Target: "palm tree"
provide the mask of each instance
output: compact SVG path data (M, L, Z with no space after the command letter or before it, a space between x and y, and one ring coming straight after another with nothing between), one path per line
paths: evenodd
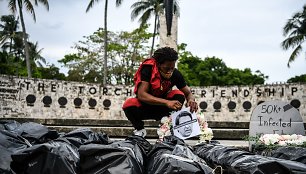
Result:
M36 18L34 8L32 3L31 0L7 0L9 1L8 4L9 9L14 13L12 14L16 14L18 8L19 12L19 16L21 21L23 35L23 39L25 56L27 71L28 76L29 78L32 77L31 66L29 48L29 46L27 38L28 38L25 25L23 14L23 7L25 7L27 11L29 11L32 15L35 22L36 20ZM35 0L34 3L37 7L39 2L42 3L49 11L49 7L48 0Z
M31 64L36 67L43 67L43 64L47 65L46 59L41 55L43 48L41 49L38 48L38 42L34 43L30 42L27 44L29 44L30 52L30 56Z
M103 72L103 85L106 85L107 81L107 56L108 42L107 38L108 40L107 33L108 35L107 24L107 16L108 4L108 0L105 0L104 11L104 32L105 30L104 39L104 55ZM99 0L90 0L90 1L87 7L86 12L87 12L93 7L96 2L97 2L98 4ZM116 0L116 5L117 7L121 5L123 1L124 0Z
M0 21L4 23L5 24L0 24L0 28L2 28L2 30L0 32L0 44L3 49L9 48L9 52L7 53L11 54L14 37L18 36L19 34L19 32L17 32L18 24L18 19L16 20L14 15L3 15L5 16L1 16Z
M145 24L147 24L150 17L154 15L154 29L151 48L150 55L151 56L153 52L155 42L155 38L158 27L159 21L159 15L161 12L162 14L165 7L164 6L164 0L140 0L139 2L135 2L131 7L132 8L131 17L132 21L136 19L139 15L141 15L140 19L139 17L140 27L144 25ZM179 6L177 1L174 1L174 13L180 14L179 13Z
M295 13L291 19L289 19L285 26L284 25L283 32L284 36L288 36L281 44L281 45L284 50L288 50L290 48L294 48L294 49L290 56L288 61L287 66L290 67L290 63L294 61L302 50L302 45L306 38L306 5L304 5L303 10L304 11Z
M0 32L0 44L2 52L1 60L0 61L4 67L4 71L0 71L3 73L7 73L9 74L13 72L11 70L16 68L18 73L18 69L20 65L22 59L21 58L23 55L23 47L22 32L18 31L17 31L19 23L18 19L17 18L16 20L14 15L3 15L5 16L1 16L1 21L0 28L2 29Z

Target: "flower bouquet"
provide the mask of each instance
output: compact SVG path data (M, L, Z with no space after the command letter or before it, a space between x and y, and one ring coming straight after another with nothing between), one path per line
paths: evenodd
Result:
M306 145L306 136L298 135L294 134L290 135L269 134L264 134L259 137L259 141L257 143L268 146L301 146Z
M200 144L201 142L210 141L213 137L213 133L212 129L208 127L208 125L207 121L206 121L203 113L201 111L201 113L197 115L198 120L201 132L200 133L199 140Z
M306 136L294 134L290 135L269 134L268 134L263 134L253 137L247 137L246 140L255 142L256 143L252 145L255 152L266 151L270 151L276 149L280 147L306 147Z
M290 135L268 134L264 134L260 135L257 135L259 136L248 138L255 142L254 146L253 144L253 152L259 155L275 157L280 158L286 157L286 159L290 159L294 160L296 158L294 157L300 158L301 154L299 153L304 153L305 155L306 149L305 151L306 143L306 136L294 134Z
M212 129L208 127L208 123L206 121L203 113L199 113L201 114L197 114L197 117L200 128L199 143L209 141L213 138L213 133ZM173 130L172 120L170 116L166 116L161 119L161 124L158 126L161 126L157 129L157 133L159 137L160 141L162 141L164 137L164 136L168 136L173 135L173 133L172 128Z
M158 135L160 140L162 141L163 137L166 136L170 136L172 134L171 131L173 127L172 122L172 120L170 116L166 116L161 119L161 124L158 126L161 126L157 129L157 133Z

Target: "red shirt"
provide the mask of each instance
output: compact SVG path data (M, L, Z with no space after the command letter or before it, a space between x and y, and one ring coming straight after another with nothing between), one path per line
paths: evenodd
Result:
M147 59L141 64L134 77L135 86L134 91L134 92L137 96L138 85L139 87L140 82L144 80L142 76L144 72L143 73L144 69L149 70L148 75L145 81L148 81L150 84L150 89L149 93L157 97L161 97L166 94L171 90L174 85L176 85L179 89L187 85L183 77L180 72L176 69L174 71L173 76L169 79L164 79L160 74L158 70L157 64L154 58L150 58L148 59Z

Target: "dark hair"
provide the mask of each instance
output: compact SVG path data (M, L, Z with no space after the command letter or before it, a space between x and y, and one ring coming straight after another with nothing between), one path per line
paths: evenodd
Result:
M152 57L156 60L157 63L161 64L165 62L166 61L176 61L178 58L178 54L173 48L167 47L162 47L164 48L160 48L155 51Z
M192 116L190 112L186 111L184 111L182 112L177 116L175 121L175 125L178 125L179 123L179 119L182 117L189 116L192 121Z

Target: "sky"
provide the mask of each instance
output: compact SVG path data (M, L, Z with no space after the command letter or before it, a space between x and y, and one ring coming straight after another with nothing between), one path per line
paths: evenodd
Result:
M191 52L194 55L202 58L215 56L223 60L227 67L241 69L250 68L253 73L257 70L270 77L266 80L266 84L271 84L285 82L292 77L306 74L306 49L304 44L304 50L288 68L287 63L292 50L283 50L280 45L282 41L286 38L283 34L283 28L287 21L295 13L301 11L306 0L179 0L180 10L180 16L178 20L178 43L187 43L186 50ZM39 48L43 48L42 55L48 62L60 67L62 66L56 62L67 54L75 52L71 47L85 36L89 36L99 28L104 26L104 1L102 0L97 4L87 13L85 11L88 4L89 0L49 0L49 11L41 5L35 7L36 19L36 24L29 13L24 13L27 33L29 33L31 42L38 42ZM115 0L110 0L108 14L108 30L113 31L131 31L135 29L139 26L138 20L132 21L130 17L131 11L130 6L137 1L131 0L125 0L120 7L115 7ZM10 14L7 5L8 0L0 0L0 16ZM67 73L67 69L61 67L61 72ZM149 32L153 32L152 26ZM150 22L153 24L153 17Z

